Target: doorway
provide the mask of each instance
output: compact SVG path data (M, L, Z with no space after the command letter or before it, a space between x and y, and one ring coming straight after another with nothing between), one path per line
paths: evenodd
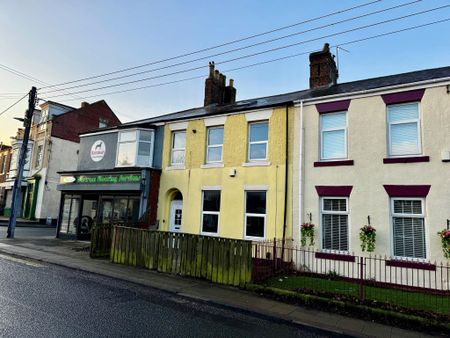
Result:
M169 231L174 232L179 232L181 231L182 221L182 213L183 201L179 199L175 199L171 201L170 210L170 222Z

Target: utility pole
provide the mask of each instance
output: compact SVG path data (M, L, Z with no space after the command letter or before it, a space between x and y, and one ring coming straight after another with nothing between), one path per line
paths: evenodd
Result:
M14 233L16 225L17 211L19 205L19 199L21 192L21 186L26 158L27 157L28 143L32 120L33 114L35 109L36 99L36 87L32 87L32 88L29 94L28 106L28 110L26 112L24 121L23 121L25 129L20 152L19 155L18 168L17 166L16 177L14 183L12 200L11 211L11 215L9 221L7 232L7 238L14 238Z

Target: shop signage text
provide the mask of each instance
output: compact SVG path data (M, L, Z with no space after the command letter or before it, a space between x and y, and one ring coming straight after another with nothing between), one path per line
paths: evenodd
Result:
M120 175L90 175L68 176L62 176L60 179L60 184L74 183L75 184L79 183L85 184L108 183L112 184L123 183L139 183L141 179L141 175L137 174L122 174Z

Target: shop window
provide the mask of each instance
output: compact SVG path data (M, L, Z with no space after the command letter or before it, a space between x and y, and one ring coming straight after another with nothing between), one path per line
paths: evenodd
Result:
M265 239L266 210L266 191L246 191L245 220L245 237L251 239Z
M119 167L131 167L135 166L144 167L151 167L153 158L153 152L154 134L153 130L135 130L131 131L125 131L119 132L119 137L116 166Z
M220 213L220 208L221 190L204 190L203 193L202 221L202 233L207 234L218 234L219 223Z

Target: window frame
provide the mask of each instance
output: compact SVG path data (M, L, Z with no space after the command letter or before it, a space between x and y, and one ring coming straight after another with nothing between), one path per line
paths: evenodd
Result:
M267 217L267 190L249 189L251 190L245 190L244 193L244 239L256 241L261 241L265 240L267 233L267 223L266 225ZM247 193L249 193L250 192L264 192L265 194L265 214L247 213ZM252 236L247 236L247 218L248 216L253 217L260 217L264 219L264 233L262 237Z
M269 138L269 120L262 120L260 121L253 121L248 123L248 136L247 153L248 153L247 157L247 161L250 162L254 162L267 161L269 157L268 150L269 150L268 146ZM250 140L251 134L251 126L256 125L258 124L266 124L267 126L267 140L263 141L252 141ZM251 153L250 149L252 144L265 144L266 148L266 154L265 158L261 158L253 159L251 157Z
M326 252L342 254L349 254L351 246L350 225L350 219L349 196L321 196L319 201L320 207L319 206L320 216L320 250ZM342 250L330 249L324 248L323 241L324 237L323 230L324 232L323 221L323 214L340 215L347 215L347 242L348 246L347 250ZM324 210L324 199L333 199L337 200L344 199L346 202L346 211L328 211Z
M319 119L320 144L319 151L319 155L320 161L328 161L343 160L348 159L348 110L342 110L344 111L339 111L327 113L320 114ZM324 157L324 132L341 131L339 130L344 130L344 149L345 153L343 157L339 157L327 158ZM345 113L345 128L335 128L323 129L323 124L322 119L327 116L335 114L340 114Z
M176 166L180 167L184 165L185 165L186 155L186 154L187 132L186 132L185 128L184 130L175 130L171 132L171 140L170 159L170 165L176 167ZM180 134L183 133L185 134L185 141L184 148L174 148L175 139L175 135L178 134ZM183 150L184 154L184 158L182 163L174 163L173 160L173 152L176 151L181 151L179 150Z
M402 260L422 262L426 261L429 254L428 239L425 220L426 220L426 209L425 198L419 197L390 197L390 231L391 247L392 257L397 260ZM424 239L425 257L423 258L412 257L400 256L395 255L395 251L394 242L395 242L394 235L394 217L411 218L418 218L423 219L424 235ZM398 200L403 201L421 201L422 210L422 214L404 214L394 213L394 201Z
M222 200L222 193L221 189L207 189L203 188L201 192L202 203L201 212L201 216L200 231L201 235L210 236L219 236L220 230L220 212ZM206 191L212 191L219 192L219 196L220 200L219 205L219 211L205 211L204 208L204 192ZM216 215L218 216L217 225L217 232L213 233L214 232L205 232L203 229L203 222L204 216L205 214L212 215Z
M219 126L215 126L207 127L206 138L206 160L206 164L217 163L223 163L223 154L224 134L224 126L222 125L217 125ZM209 132L214 129L222 129L223 131L222 143L220 144L209 145ZM212 161L208 159L208 150L211 148L220 148L221 150L221 155L220 160L216 161Z
M154 129L129 129L125 130L118 131L117 145L116 154L115 167L137 167L148 168L153 166L154 151L155 133ZM119 164L119 160L120 146L122 144L126 144L129 143L135 143L135 154L133 164L129 165L123 165ZM139 154L139 144L140 142L146 143L150 143L149 165L147 166L143 165L139 165L137 162ZM135 132L135 137L134 141L121 141L120 137L122 133L128 133L131 132ZM151 132L152 136L151 137L151 141L147 141L143 140L141 141L140 134L141 136L141 131L147 131Z
M421 135L422 131L421 123L421 119L420 102L407 102L405 103L392 104L386 105L386 124L387 122L388 143L387 147L388 157L396 158L397 157L407 157L421 155L423 154L422 139ZM411 123L417 123L417 145L418 151L417 153L401 154L392 154L392 138L391 125L396 125L409 124ZM397 122L391 123L389 117L389 108L395 106L399 106L410 105L415 103L417 106L418 118L414 119L402 120L401 122Z

